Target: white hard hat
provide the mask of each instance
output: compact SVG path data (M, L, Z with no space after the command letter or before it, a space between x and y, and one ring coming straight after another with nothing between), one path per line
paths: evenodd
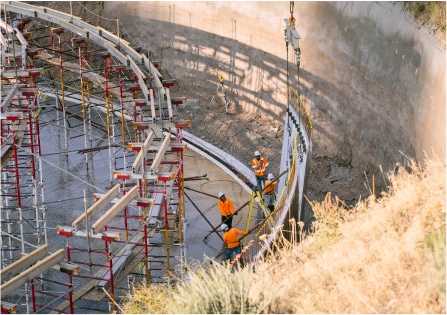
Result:
M222 196L224 196L224 193L223 192L219 192L218 195L219 200Z
M228 225L224 223L222 224L221 225L221 229L222 231L226 231L228 229Z
M261 155L259 151L255 151L254 154L254 156L260 156Z
M269 173L267 178L269 179L267 180L271 180L275 178L274 177L272 173Z

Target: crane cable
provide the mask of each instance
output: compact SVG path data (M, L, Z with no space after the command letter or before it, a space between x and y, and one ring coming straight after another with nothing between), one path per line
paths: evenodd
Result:
M287 29L285 29L284 32L285 39L286 45L286 69L287 77L286 75L287 84L286 82L287 94L287 111L289 111L290 98L289 87L289 65L288 50L289 42L286 35ZM288 121L287 122L288 124Z
M301 53L300 48L298 43L298 46L295 51L296 60L297 68L297 84L298 100L299 114L300 126L301 124L301 103L300 84L300 57ZM293 17L293 13L294 3L292 0L290 4L291 10L291 19L293 23L293 26L295 26L295 21L297 20Z
M297 87L296 89L297 93L298 101L297 107L298 105L299 118L301 121L301 104L300 81L300 59L301 51L299 46L294 49L296 61L297 71ZM285 33L286 48L287 60L287 70L286 68L287 76L287 109L289 109L290 97L289 69L288 52L289 41ZM290 1L290 16L288 20L287 27L295 27L295 23L296 19L293 15L294 11L294 1Z
M290 12L291 16L289 20L289 23L293 23L294 25L295 19L293 16L294 5L294 1L290 1Z

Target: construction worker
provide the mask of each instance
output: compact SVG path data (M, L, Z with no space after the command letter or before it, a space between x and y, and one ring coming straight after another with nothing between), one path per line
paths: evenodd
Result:
M267 168L269 164L267 160L263 157L261 157L261 155L259 151L255 151L254 154L254 158L252 161L252 167L254 171L257 183L257 189L262 190L265 186L265 182L267 178Z
M233 251L236 255L241 254L241 247L239 239L237 235L247 235L248 233L249 232L242 231L237 229L233 227L233 228L224 223L221 226L221 230L224 231L223 238L224 241L227 246L227 248L225 252L225 256L224 261L226 260L230 260ZM239 261L243 264L242 260Z
M237 215L236 211L231 200L228 197L227 199L225 195L223 192L219 192L218 197L219 199L217 204L221 213L221 223L225 222L229 227L232 227L232 223L233 215Z
M269 173L267 177L267 181L265 182L264 197L264 204L268 207L271 212L274 210L274 206L276 201L276 196L275 187L278 183L277 181L273 181L274 177L273 174Z

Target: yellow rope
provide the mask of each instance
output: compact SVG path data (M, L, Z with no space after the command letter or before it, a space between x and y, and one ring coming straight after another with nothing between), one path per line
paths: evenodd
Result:
M300 99L299 100L299 106L300 106L304 109L305 115L307 119L308 123L310 127L310 129L312 129L312 125L309 114L308 113L306 106L304 105L304 101L302 101L298 94L298 92L292 87L294 86L290 86L291 91L295 94L296 98Z
M291 169L290 170L286 182L279 198L276 203L276 205L280 203L281 200L283 199L288 187L290 183L292 174L294 174L295 165L296 157L296 133L294 136L294 151ZM266 225L270 220L272 216L276 213L277 209L277 207L274 208L274 209L267 218L261 227L255 235L258 237L261 232L265 227Z

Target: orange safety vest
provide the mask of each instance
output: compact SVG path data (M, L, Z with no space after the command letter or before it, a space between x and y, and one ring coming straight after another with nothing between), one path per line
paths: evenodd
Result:
M222 216L229 216L236 212L231 200L227 198L225 199L227 200L223 201L219 199L218 202L218 206L220 210Z
M253 169L259 165L262 161L262 163L261 167L257 170L254 170L255 175L258 176L265 175L267 171L266 172L266 168L269 164L267 160L265 158L261 157L259 161L255 158L252 161L252 167Z
M272 182L269 180L268 179L265 183L265 187L264 192L266 194L274 194L275 192L275 186L277 183L275 180L270 186L268 185Z
M241 231L235 228L231 228L231 229L224 233L223 236L224 243L227 244L228 248L234 248L240 245L240 242L238 236L237 238L238 233L240 235L247 235L248 233L249 232Z

